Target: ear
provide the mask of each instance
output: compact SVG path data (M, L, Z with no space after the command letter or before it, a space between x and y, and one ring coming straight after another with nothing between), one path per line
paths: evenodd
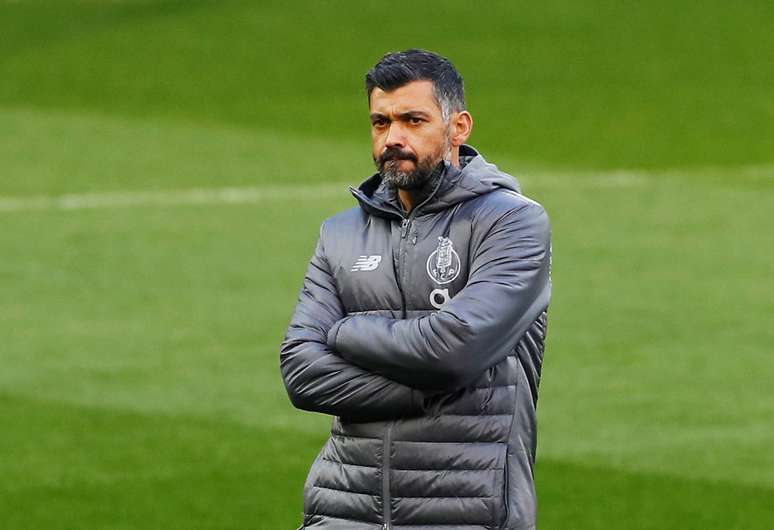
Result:
M467 111L461 111L452 116L451 123L451 142L453 147L458 147L465 143L471 134L473 126L473 120L471 114Z

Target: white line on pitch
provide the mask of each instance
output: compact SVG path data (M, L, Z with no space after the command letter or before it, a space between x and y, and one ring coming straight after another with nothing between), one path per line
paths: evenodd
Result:
M0 212L14 212L44 210L74 210L127 207L222 204L242 204L276 200L310 200L340 196L348 197L347 184L341 183L316 185L302 184L295 185L181 189L161 191L130 190L107 192L90 192L52 196L0 197ZM641 184L647 178L640 174L616 172L599 174L574 181L573 186L582 186L584 182L588 185L597 186L621 186ZM545 174L523 176L523 180L531 184L549 185L556 184L566 185L567 179L559 175L553 177Z
M0 212L13 212L43 210L72 210L126 207L221 204L244 204L278 200L309 200L348 196L346 183L315 184L291 184L280 186L257 186L183 189L160 191L130 190L107 192L90 192L52 196L0 197ZM600 172L527 172L518 178L527 186L527 194L530 187L597 188L641 186L653 181L660 175L671 175L670 171L636 171L615 170ZM774 168L770 166L749 166L731 170L764 180L770 180L774 175ZM718 172L711 167L703 171L711 175Z
M0 212L11 212L37 210L72 210L126 207L222 204L243 204L277 200L309 200L339 196L347 197L347 184L326 184L318 185L205 188L184 189L163 191L132 191L94 192L53 196L11 197L0 197Z

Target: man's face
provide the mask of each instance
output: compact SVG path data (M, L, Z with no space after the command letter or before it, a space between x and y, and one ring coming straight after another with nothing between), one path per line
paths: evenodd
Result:
M373 157L378 169L386 183L402 189L416 189L421 187L428 179L437 165L445 158L449 158L451 149L449 128L443 118L441 109L433 93L433 85L431 81L414 81L394 90L386 92L377 87L372 91L370 99L370 112L373 149Z

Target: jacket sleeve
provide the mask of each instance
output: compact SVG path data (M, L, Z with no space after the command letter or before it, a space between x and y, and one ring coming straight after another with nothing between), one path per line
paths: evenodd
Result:
M512 350L532 323L548 306L551 291L550 270L550 224L544 209L535 202L510 210L495 221L473 253L467 285L437 312L420 318L396 319L365 315L356 315L342 319L329 331L328 344L343 357L357 365L418 389L451 390L467 386L477 379L487 368L503 360Z
M291 401L295 407L305 410L330 414L358 421L368 421L404 417L421 413L423 400L420 392L382 376L371 373L342 358L329 349L326 344L327 333L333 324L344 316L344 311L325 257L321 229L321 236L307 271L294 314L281 347L280 358L281 373Z

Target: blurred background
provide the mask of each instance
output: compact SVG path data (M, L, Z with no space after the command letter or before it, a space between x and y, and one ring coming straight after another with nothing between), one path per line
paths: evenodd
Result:
M345 188L373 173L363 75L385 52L422 46L450 57L465 77L469 106L476 121L471 144L521 181L526 193L546 205L554 225L554 291L539 408L540 435L537 474L542 529L766 529L774 527L774 281L774 30L774 3L704 1L372 2L6 0L0 3L0 526L4 529L294 529L300 523L302 486L309 466L328 435L329 418L292 409L279 375L278 351L323 219L355 203Z

